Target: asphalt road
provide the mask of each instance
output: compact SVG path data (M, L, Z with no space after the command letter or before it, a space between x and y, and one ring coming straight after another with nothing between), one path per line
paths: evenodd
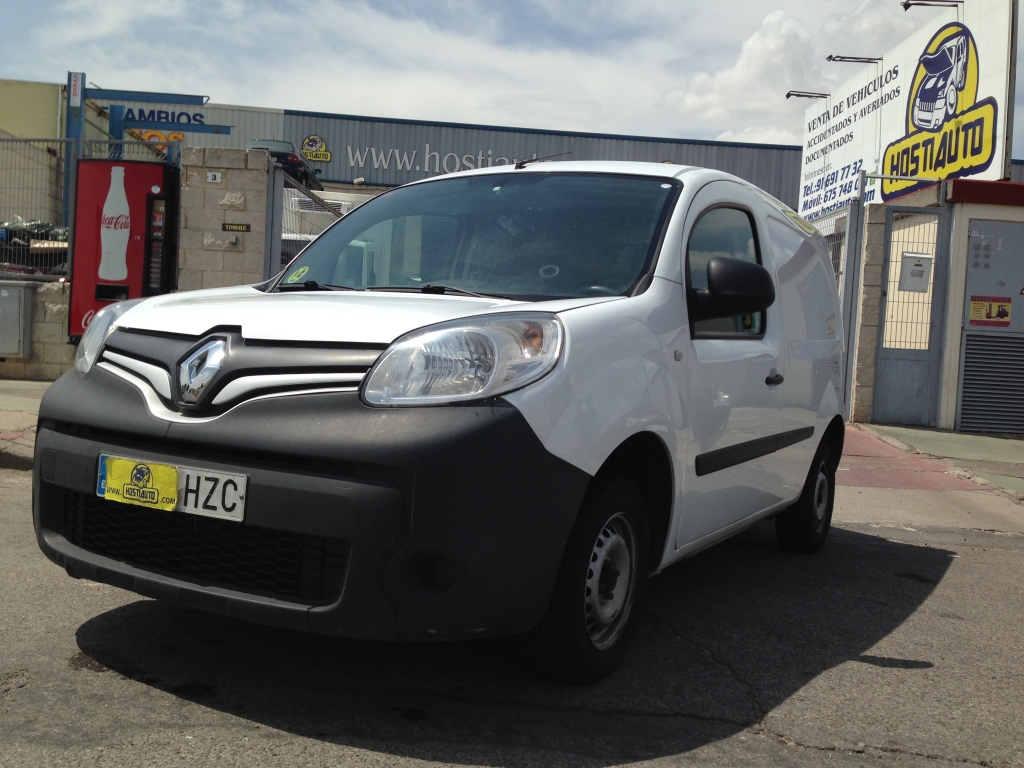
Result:
M552 685L521 665L514 643L504 640L432 645L378 644L296 634L185 610L91 582L72 580L39 553L30 524L30 473L0 469L0 766L336 765L457 765L605 766L648 761L650 765L778 766L859 766L1024 765L1024 507L994 492L840 487L834 533L823 552L809 558L780 551L770 522L667 570L653 581L643 621L624 668L597 685L581 688ZM985 531L991 517L1005 531Z

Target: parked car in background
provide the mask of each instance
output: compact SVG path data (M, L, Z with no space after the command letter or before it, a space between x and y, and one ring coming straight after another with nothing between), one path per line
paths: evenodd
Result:
M168 295L114 304L95 315L77 350L75 367L50 387L41 404L33 475L35 527L41 549L72 576L108 583L152 597L279 627L376 640L436 641L519 633L529 655L554 678L585 683L609 674L620 663L639 620L649 576L766 518L773 518L781 545L793 551L815 553L829 534L837 466L843 449L842 322L834 275L824 239L793 211L748 183L719 171L651 163L568 162L482 169L416 182L389 191L352 210L311 243L279 276L261 284Z
M272 159L283 167L285 172L307 188L313 190L323 190L323 186L318 180L316 171L291 142L278 140L260 139L248 142L245 149L264 149L268 151Z

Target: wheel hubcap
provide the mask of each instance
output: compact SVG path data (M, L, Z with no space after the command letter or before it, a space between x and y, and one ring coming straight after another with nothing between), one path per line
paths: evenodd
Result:
M595 647L602 651L615 643L626 623L632 604L635 589L634 566L636 559L636 541L633 528L628 518L621 514L616 514L605 523L594 544L589 563L584 598L584 612L588 636Z
M822 463L819 467L816 479L814 494L814 510L818 524L823 521L827 511L829 494L829 481L826 464Z

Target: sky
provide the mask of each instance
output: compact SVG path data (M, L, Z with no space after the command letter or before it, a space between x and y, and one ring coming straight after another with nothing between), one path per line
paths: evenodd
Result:
M203 94L216 103L391 117L593 132L791 144L800 144L806 100L783 98L788 89L828 91L855 74L859 65L827 63L826 54L880 56L940 11L928 8L902 9L896 0L441 0L249 0L34 0L0 0L0 78L65 82L68 70L85 71L90 82L108 88ZM1015 132L1015 157L1024 156L1024 118ZM1024 104L1024 89L1017 88L1017 101Z

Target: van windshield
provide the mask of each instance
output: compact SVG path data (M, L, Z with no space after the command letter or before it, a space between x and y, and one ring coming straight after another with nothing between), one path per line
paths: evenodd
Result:
M674 179L611 174L534 172L502 174L445 179L395 189L357 208L314 241L287 269L280 286L314 281L322 285L368 290L390 287L407 291L442 285L452 289L527 300L628 294L651 269L663 227L682 186Z

